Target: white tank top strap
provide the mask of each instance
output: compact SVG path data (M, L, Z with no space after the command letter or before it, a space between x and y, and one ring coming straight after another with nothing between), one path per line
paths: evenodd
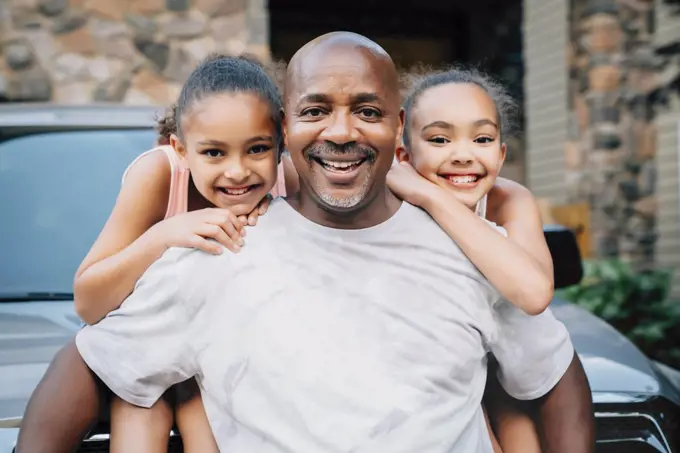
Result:
M487 199L488 195L484 195L484 197L480 200L478 202L475 209L476 214L485 219L486 219L487 207Z

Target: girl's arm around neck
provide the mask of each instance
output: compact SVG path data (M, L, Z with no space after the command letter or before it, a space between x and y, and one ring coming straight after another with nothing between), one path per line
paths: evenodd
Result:
M548 306L553 296L553 282L552 273L546 272L546 267L521 245L534 231L524 234L520 243L514 241L518 228L514 224L511 229L502 224L508 232L509 236L505 237L492 226L460 202L455 195L438 187L434 186L423 199L421 205L456 243L471 261L498 291L503 297L528 314L533 315L542 313ZM539 239L545 243L541 228L541 234Z
M539 207L537 201L529 189L514 181L503 178L498 178L488 197L487 218L491 221L504 227L510 239L519 245L537 261L548 278L554 283L554 275L552 258L543 231L543 224Z
M156 240L150 229L164 217L168 201L170 182L170 166L167 158L161 150L143 157L131 167L122 186L115 206L107 222L92 248L77 271L74 282L74 295L76 312L87 324L94 324L119 306L133 290L137 281L144 273L167 249L162 242Z

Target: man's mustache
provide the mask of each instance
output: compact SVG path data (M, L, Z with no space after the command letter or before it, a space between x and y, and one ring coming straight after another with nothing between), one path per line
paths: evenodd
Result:
M372 163L377 159L377 150L367 146L362 146L356 143L348 143L343 145L339 145L329 142L323 143L315 143L305 148L303 154L307 160L316 159L331 159L335 157L340 158L354 157L357 159L365 159Z

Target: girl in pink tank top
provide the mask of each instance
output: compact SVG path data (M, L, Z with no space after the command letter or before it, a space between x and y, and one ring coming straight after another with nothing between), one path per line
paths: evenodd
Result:
M125 172L120 193L110 218L77 273L74 284L76 312L89 324L95 323L119 306L133 290L137 281L150 265L170 247L192 247L219 254L226 248L237 253L244 244L245 225L255 225L258 215L264 214L270 196L286 195L284 169L282 162L281 100L277 86L258 63L243 57L214 56L201 63L189 77L172 112L158 124L162 137L168 144L156 147L140 155ZM174 422L179 427L186 453L209 453L218 452L194 378L172 389L150 409L142 409L114 397L111 407L111 452L144 451L164 451ZM69 431L85 432L87 426L68 426Z

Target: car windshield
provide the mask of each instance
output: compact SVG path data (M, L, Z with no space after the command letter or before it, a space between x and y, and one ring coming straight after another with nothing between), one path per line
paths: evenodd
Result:
M0 260L0 294L46 293L59 295L71 293L74 274L107 220L119 191L123 172L136 156L152 146L155 136L153 129L138 130L111 130L47 133L14 138L0 143Z

